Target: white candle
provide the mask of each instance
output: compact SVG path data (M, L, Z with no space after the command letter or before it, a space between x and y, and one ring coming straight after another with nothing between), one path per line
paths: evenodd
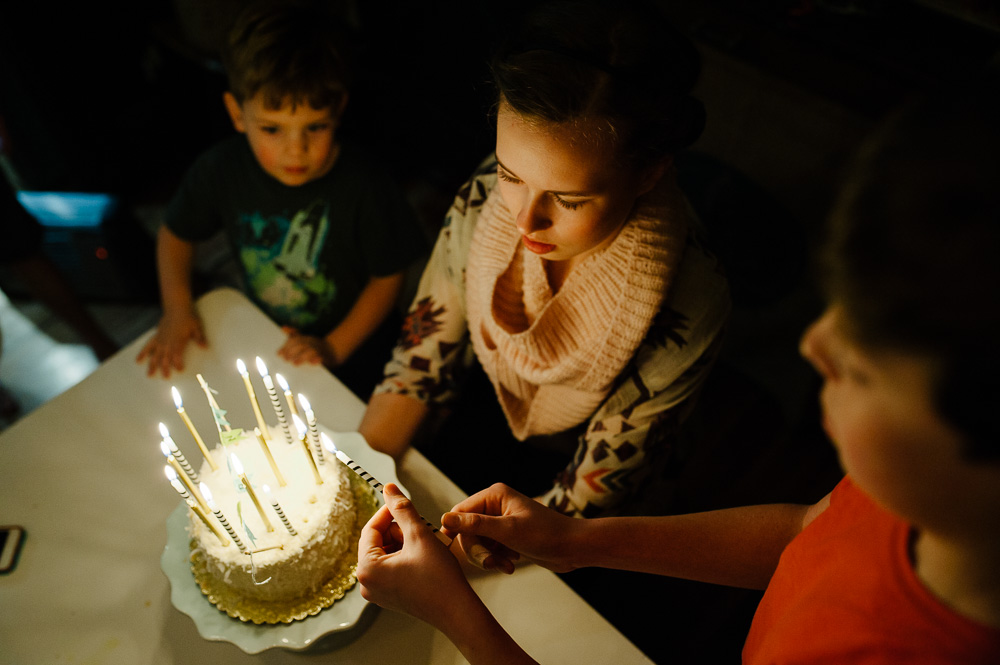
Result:
M241 359L237 359L237 368L243 380L258 425L266 440L270 439L269 431L262 414L259 403L257 399L245 364Z
M165 474L172 485L195 515L197 515L219 540L222 546L228 546L229 542L211 523L208 519L207 516L192 498L178 479L178 476L172 467L168 465L164 467Z
M231 453L230 456L233 467L237 474L240 478L244 486L259 514L268 532L272 532L274 529L263 508L254 490L245 473L242 465L235 453Z
M180 416L198 445L203 455L209 463L213 471L217 469L217 466L209 452L204 442L194 426L186 412L179 392L177 388L172 386L171 391L177 412Z
M214 502L213 497L209 488L205 483L201 483L199 487L210 509L236 544L241 553L246 553L247 550L222 512Z
M163 441L166 442L172 454L184 471L194 482L198 482L199 478L198 474L189 463L181 451L180 451L171 437L168 430L165 425L161 422L158 427Z
M293 414L292 418L299 436L300 441L313 471L315 480L317 485L323 484L323 480L320 474L306 437L306 429L304 424L298 415Z
M338 449L330 438L325 433L321 433L322 444L343 463L366 482L375 490L380 492L384 486L383 484L342 451ZM452 540L425 518L418 515L432 531L437 538L446 546L450 546Z
M309 402L303 394L299 393L298 398L305 414L311 440L317 463L320 465L324 464L324 457L322 451L322 446L319 435L316 418Z
M193 498L199 506L207 510L207 506L200 494L193 484L193 482L183 470L174 458L170 451L169 447L165 441L161 441L161 450L165 457L168 465L170 465Z
M275 378L282 390L288 404L290 413L294 416L299 413L295 403L288 383L280 373L276 373Z
M262 488L266 496L285 527L291 536L297 536L296 530L291 525L284 512L277 501L271 496L271 492L269 486L263 483Z
M287 442L291 444L294 442L282 407L275 389L274 384L262 359L258 356L256 360L258 371L266 388L273 408L280 424L285 434Z

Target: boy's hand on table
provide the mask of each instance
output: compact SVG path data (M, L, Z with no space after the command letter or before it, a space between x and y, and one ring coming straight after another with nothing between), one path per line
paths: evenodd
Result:
M279 356L294 365L310 364L315 365L321 364L329 368L334 368L339 364L334 352L322 338L310 336L299 333L296 329L287 326L282 329L288 336L282 346L278 351Z
M385 608L406 612L439 628L454 618L448 615L464 602L473 601L474 594L455 558L426 525L411 503L391 482L384 489L385 503L368 522L360 535L357 577L363 598Z
M154 334L138 354L136 361L142 363L148 360L147 376L154 376L158 371L167 379L172 370L182 371L184 367L184 351L191 340L204 349L207 345L201 321L195 312L191 311L180 315L164 314Z
M442 524L448 534L455 536L469 559L487 570L499 570L508 574L513 573L515 563L522 557L556 572L568 572L576 567L570 563L572 545L569 536L579 521L555 511L505 485L498 483L465 499L442 517Z

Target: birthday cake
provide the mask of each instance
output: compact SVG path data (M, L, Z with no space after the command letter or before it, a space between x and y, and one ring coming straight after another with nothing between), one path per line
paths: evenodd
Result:
M280 429L270 430L271 440L263 445L253 433L245 433L233 442L211 451L216 470L206 460L201 467L198 479L207 486L210 511L207 522L189 510L192 557L200 584L216 605L237 617L257 623L280 621L291 615L322 609L354 584L353 569L356 559L358 512L350 471L333 457L322 459L314 467L302 442L288 443ZM247 491L243 478L248 480L254 495ZM267 460L265 445L275 464ZM228 523L231 531L219 527Z

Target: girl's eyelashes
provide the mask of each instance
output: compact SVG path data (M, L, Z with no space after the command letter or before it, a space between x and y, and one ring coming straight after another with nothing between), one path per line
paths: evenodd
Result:
M500 179L508 182L517 184L521 183L521 181L508 173L501 167L498 166L497 172Z
M571 210L575 210L579 208L584 203L583 201L571 202L565 200L557 196L553 197L559 205L567 209Z
M575 210L582 206L585 201L567 201L556 195L551 195L558 205L569 210ZM502 167L498 166L497 170L498 178L501 180L514 184L521 184L522 181L504 170Z

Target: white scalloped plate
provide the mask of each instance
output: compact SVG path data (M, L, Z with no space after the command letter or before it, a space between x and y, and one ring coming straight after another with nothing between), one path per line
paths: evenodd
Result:
M231 642L248 654L255 654L271 648L318 651L338 648L350 642L368 627L379 609L363 599L356 585L330 607L313 616L287 624L258 625L229 617L209 602L194 579L189 560L190 551L187 530L187 507L182 501L167 519L167 543L161 557L161 567L171 583L171 601L175 608L192 618L201 636L206 640ZM396 483L405 492L396 475L395 463L391 457L371 449L358 433L334 433L322 427L333 440L336 445L382 483Z

